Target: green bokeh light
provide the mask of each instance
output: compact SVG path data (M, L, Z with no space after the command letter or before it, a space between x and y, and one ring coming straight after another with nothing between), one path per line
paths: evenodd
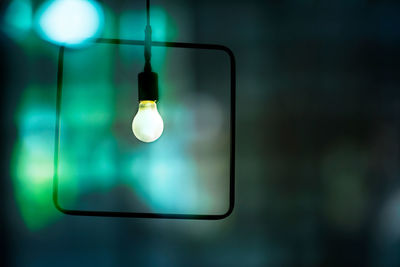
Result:
M52 191L54 135L55 110L53 105L49 105L48 101L51 97L46 90L41 89L36 86L30 86L24 92L20 106L16 118L16 122L18 130L18 141L14 149L12 161L12 173L15 195L23 219L29 229L33 230L42 228L57 217L57 213L52 204Z

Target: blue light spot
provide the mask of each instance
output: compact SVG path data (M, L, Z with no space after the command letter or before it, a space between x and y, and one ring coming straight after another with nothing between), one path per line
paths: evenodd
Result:
M101 7L97 2L89 0L56 0L44 3L39 9L36 18L37 29L40 36L44 39L55 44L71 46L77 46L83 43L89 39L97 37L103 28L104 15Z

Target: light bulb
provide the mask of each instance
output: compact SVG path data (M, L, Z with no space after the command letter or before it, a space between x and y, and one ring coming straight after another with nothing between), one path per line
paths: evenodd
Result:
M161 135L163 131L164 126L162 118L158 112L156 102L148 100L143 100L145 101L140 101L138 111L133 120L132 125L132 130L134 134L140 141L147 142L152 142L158 139Z

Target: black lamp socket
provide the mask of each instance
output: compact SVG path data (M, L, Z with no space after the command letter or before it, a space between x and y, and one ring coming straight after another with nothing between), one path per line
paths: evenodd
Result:
M158 99L158 77L157 73L149 71L145 71L138 74L138 94L139 102L144 100L157 101Z

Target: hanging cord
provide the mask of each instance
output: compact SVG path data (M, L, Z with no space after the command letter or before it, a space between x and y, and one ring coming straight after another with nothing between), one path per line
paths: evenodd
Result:
M151 37L152 32L150 24L150 0L146 0L146 13L147 21L145 29L144 54L145 58L145 62L144 71L138 74L138 96L139 102L148 100L153 101L158 101L158 76L156 72L152 72L151 62L151 46L152 42Z
M150 0L146 0L146 13L147 21L147 25L150 26Z
M147 23L145 29L145 44L144 48L145 64L144 70L147 71L152 71L151 64L151 44L152 40L151 36L152 34L152 30L150 24L150 0L146 0L146 11Z

